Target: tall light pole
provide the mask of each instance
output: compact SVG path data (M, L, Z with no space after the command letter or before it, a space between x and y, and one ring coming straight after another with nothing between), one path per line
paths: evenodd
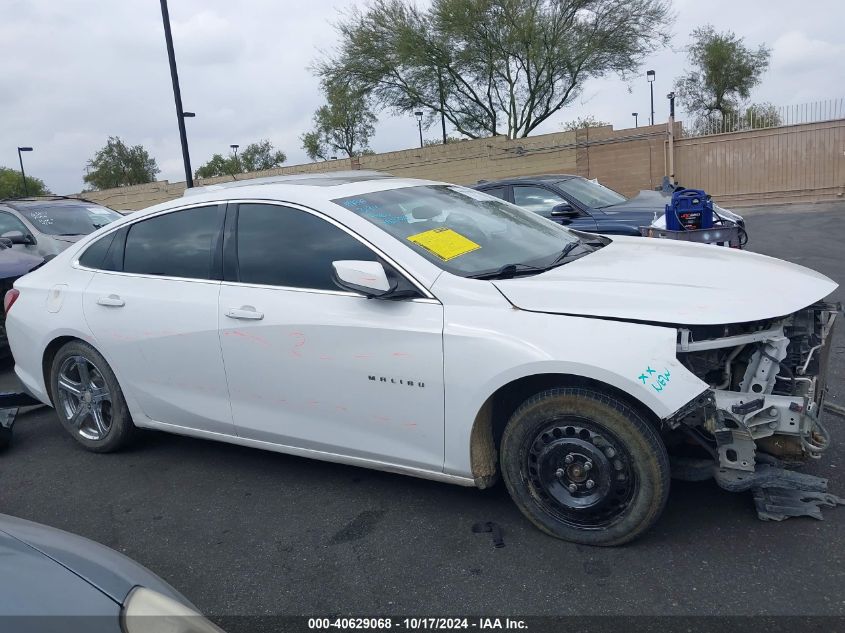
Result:
M634 117L635 123L635 128L638 128L638 114L637 112L633 112L632 115Z
M647 80L650 86L651 104L651 112L650 125L655 125L654 116L654 99L653 86L655 79L656 74L654 70L647 70Z
M192 113L184 112L182 102L172 38L167 0L160 0L163 23L169 62L174 95L184 166L186 177L186 185L188 189L194 186L189 154L184 118L196 116Z
M29 196L25 173L22 160L22 152L29 152L33 151L33 147L17 147L22 178L25 196Z
M240 172L240 164L238 160L238 157L237 153L239 148L239 144L231 144L230 147L232 149L237 167Z
M420 148L423 148L422 123L423 113L422 111L415 111L414 114L416 117L418 122L419 134L420 144Z

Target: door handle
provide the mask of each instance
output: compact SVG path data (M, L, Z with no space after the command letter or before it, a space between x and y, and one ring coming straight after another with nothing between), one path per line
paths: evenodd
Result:
M264 318L264 314L255 310L254 306L243 306L240 308L230 308L225 315L230 318L244 320L260 320Z
M125 305L125 301L115 294L111 294L107 296L102 296L98 298L97 303L99 305L110 307L122 307Z

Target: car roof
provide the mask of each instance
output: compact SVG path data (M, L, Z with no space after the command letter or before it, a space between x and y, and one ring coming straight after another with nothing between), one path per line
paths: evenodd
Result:
M0 200L0 206L5 206L17 210L24 208L31 208L65 206L88 206L92 205L101 206L105 206L100 203L85 199L80 197L60 196L34 196L21 198L5 199Z
M476 186L504 185L507 184L525 182L558 182L568 180L575 178L580 178L581 176L570 174L543 174L539 175L523 176L497 180L479 180Z
M296 203L306 205L323 203L340 198L405 187L438 184L444 185L449 184L427 180L396 177L383 172L359 170L304 174L237 180L187 189L181 198L168 201L131 214L132 217L202 202L224 202L228 200L267 200Z

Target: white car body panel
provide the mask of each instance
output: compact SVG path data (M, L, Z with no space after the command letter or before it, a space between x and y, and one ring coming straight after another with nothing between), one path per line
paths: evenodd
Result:
M6 322L18 376L34 395L49 405L41 364L47 345L61 335L81 338L100 350L116 373L136 425L471 485L470 436L475 418L490 395L513 380L540 374L569 374L605 383L630 395L664 420L709 388L676 360L677 323L721 324L784 315L828 294L837 284L808 269L750 253L668 241L615 237L609 246L541 275L492 282L459 277L444 271L368 221L330 200L400 187L441 183L395 178L327 186L246 184L226 189L213 187L126 217L96 231L14 285L22 291ZM427 295L425 299L382 301L347 292L315 292L238 283L176 279L84 270L76 261L90 243L106 233L157 214L206 202L268 201L316 211L368 243ZM65 286L58 311L50 311L50 291L60 284ZM261 313L263 318L231 319L225 315L232 309ZM98 305L97 299L115 294L126 303L123 307Z
M445 305L444 345L447 423L446 473L468 476L469 441L472 424L485 401L499 388L517 379L542 374L566 374L595 380L620 389L643 403L660 418L666 418L707 389L707 385L682 366L675 356L676 329L587 318L534 313L515 309L490 285L444 273L432 289ZM667 385L660 385L655 377L668 375ZM638 379L645 373L649 377L646 383Z
M220 300L220 340L229 383L232 411L240 437L292 445L312 450L335 452L342 446L349 456L385 461L392 459L400 465L437 470L442 469L444 424L443 409L443 307L436 301L372 301L354 293L307 291L231 283L222 284ZM264 316L260 319L240 320L225 316L229 310L248 306Z
M132 386L130 391L145 417L185 427L234 434L226 377L220 352L218 329L218 300L220 281L181 280L103 271L95 273L88 286L83 303L86 321L97 343L95 347L105 356L117 376ZM123 306L100 305L99 301L115 297L124 302Z
M730 248L711 248L707 245L667 240L614 236L612 243L591 255L539 275L511 280L498 280L493 282L515 306L525 310L687 325L737 323L787 315L831 293L838 286L831 279L810 269L774 258Z

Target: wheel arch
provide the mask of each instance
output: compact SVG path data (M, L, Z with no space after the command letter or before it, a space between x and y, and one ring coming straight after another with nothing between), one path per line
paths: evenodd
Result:
M46 347L42 356L42 377L44 381L45 389L47 395L54 407L55 405L53 398L51 378L50 377L53 360L60 349L69 342L77 341L90 344L82 338L78 336L68 335L63 335L57 337L50 341Z
M499 478L499 449L505 426L515 410L528 398L547 389L565 387L576 387L589 388L613 397L623 402L636 411L658 429L661 425L660 418L645 403L619 388L599 380L578 375L561 373L544 373L525 376L513 380L501 386L486 399L478 411L473 422L470 435L470 462L472 475L478 487L483 489L492 486Z

